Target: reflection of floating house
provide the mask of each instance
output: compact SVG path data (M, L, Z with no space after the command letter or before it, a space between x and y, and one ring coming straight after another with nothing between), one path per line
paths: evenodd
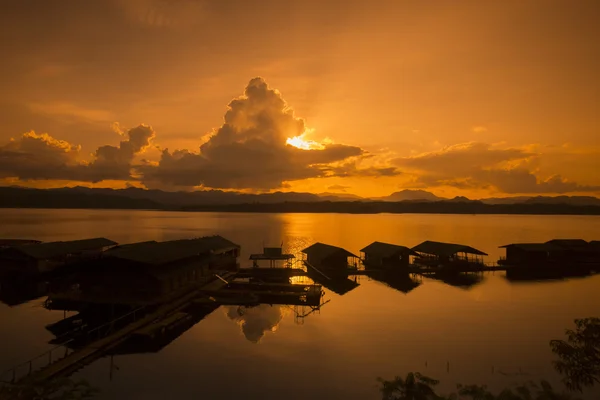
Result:
M415 259L415 263L427 267L449 269L462 269L467 270L470 268L480 268L484 266L483 261L483 257L488 255L478 249L465 245L430 241L426 241L412 248L418 255Z
M451 286L467 290L478 284L482 282L484 278L481 274L442 274L440 277L436 274L430 274L427 278L438 280L443 282Z
M385 243L375 241L361 250L362 258L365 267L376 268L401 270L405 270L408 268L410 256L417 256L418 254L408 247Z
M395 273L391 274L387 271L374 270L369 272L368 277L374 280L382 283L402 293L407 294L415 289L421 285L421 282L415 280L411 278L410 274L406 272L402 273Z
M354 271L357 269L358 261L359 257L348 251L342 248L318 242L302 250L302 252L305 256L304 263L309 267L325 273L346 273Z
M50 272L64 265L84 260L96 258L100 256L102 252L118 244L106 238L94 238L81 240L26 244L19 245L6 248L0 254L0 270L10 273L31 274Z
M145 305L161 303L213 278L213 272L238 269L237 258L241 247L219 236L211 236L202 238L159 242L153 241L129 244L116 247L104 253L102 259L90 264L62 282L62 289L49 296L56 309L62 300L77 303Z
M4 303L10 306L15 306L47 295L48 291L48 285L46 282L34 280L11 280L5 281L0 280L0 302Z
M331 279L326 277L322 274L315 271L309 271L309 277L316 282L320 284L327 289L339 295L343 295L351 291L360 286L355 277L351 279L346 276L341 278Z

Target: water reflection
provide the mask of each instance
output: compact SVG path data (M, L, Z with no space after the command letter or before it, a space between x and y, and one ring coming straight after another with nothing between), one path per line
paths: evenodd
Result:
M448 274L441 274L430 274L426 275L428 278L441 281L451 286L467 290L472 288L477 285L483 282L484 278L484 274L480 273L470 273Z
M393 274L387 273L383 271L373 271L368 274L368 277L377 281L381 282L394 289L405 294L407 294L411 292L422 284L422 280L415 276L415 278L411 275L407 273L401 274Z
M595 275L597 271L588 269L584 271L577 271L561 269L523 269L515 268L513 269L507 269L505 276L506 280L512 283L527 282L562 281L572 279L580 279Z
M254 307L235 306L225 307L224 310L228 318L237 323L240 327L246 339L253 343L259 343L264 336L266 332L275 332L285 315L289 314L290 310L286 307L282 305L261 304Z

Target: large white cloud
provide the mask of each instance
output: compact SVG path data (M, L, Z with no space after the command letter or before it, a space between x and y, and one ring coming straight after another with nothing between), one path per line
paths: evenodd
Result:
M361 170L355 163L366 155L364 150L358 147L339 144L326 144L317 149L301 149L287 144L288 139L304 135L307 128L303 119L296 117L279 92L269 87L262 78L253 78L247 86L244 95L231 101L224 117L224 122L196 152L187 150L163 151L159 164L144 165L139 168L144 183L148 186L167 184L181 186L203 186L215 188L256 189L271 189L283 187L284 182L319 177L365 175L374 176L394 174L396 168L372 168ZM354 159L354 164L346 163Z

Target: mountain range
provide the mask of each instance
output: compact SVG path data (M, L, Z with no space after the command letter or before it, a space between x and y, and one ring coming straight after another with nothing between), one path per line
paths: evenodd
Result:
M554 196L488 198L473 200L460 196L453 198L444 198L423 190L402 190L384 197L366 198L350 194L325 192L319 194L296 192L281 192L254 194L217 190L212 190L185 192L172 192L134 188L120 189L79 187L51 189L36 189L11 186L13 187L0 187L0 207L50 207L75 203L81 208L176 208L207 205L230 205L255 203L266 204L274 204L290 202L301 203L332 202L354 202L453 203L475 203L493 205L528 204L540 204L580 206L600 206L600 199L589 196Z

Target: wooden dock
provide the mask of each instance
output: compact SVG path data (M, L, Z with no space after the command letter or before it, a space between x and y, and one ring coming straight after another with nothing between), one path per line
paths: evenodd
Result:
M53 349L31 360L14 367L0 375L0 381L8 376L10 380L3 382L14 383L40 382L63 376L68 376L85 366L101 357L107 352L121 344L131 336L156 322L175 315L191 303L204 291L217 291L227 285L227 280L233 277L236 273L224 273L216 279L194 290L171 302L160 307L150 314L145 315L120 329L106 336L92 342L80 349L76 350L69 354L66 345L57 346L65 349L65 354L62 358L52 359L52 353ZM42 369L32 370L33 361L44 356L48 357L48 363ZM18 369L28 370L25 376L18 376ZM93 335L98 328L94 328L86 333ZM117 319L123 318L130 315L128 314Z

